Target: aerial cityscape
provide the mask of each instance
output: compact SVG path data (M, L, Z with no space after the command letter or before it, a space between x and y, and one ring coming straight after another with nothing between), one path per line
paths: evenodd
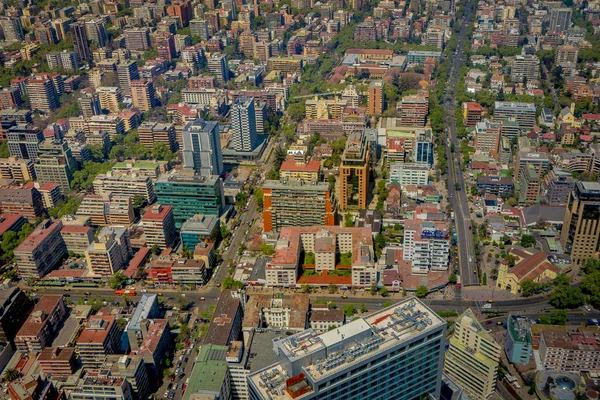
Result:
M0 399L22 400L600 400L600 2L596 0L253 0L7 0L0 2Z

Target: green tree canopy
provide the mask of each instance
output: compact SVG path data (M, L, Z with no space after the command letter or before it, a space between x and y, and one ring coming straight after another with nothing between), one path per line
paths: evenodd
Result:
M429 291L427 287L423 285L417 287L415 294L418 298L423 298L427 295Z

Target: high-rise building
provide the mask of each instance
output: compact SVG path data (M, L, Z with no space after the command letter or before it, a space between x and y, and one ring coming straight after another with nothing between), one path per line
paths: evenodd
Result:
M494 120L498 121L502 121L510 119L514 119L518 123L521 128L534 128L536 121L536 106L532 103L510 102L504 102L496 101L494 108Z
M43 132L36 127L29 127L26 123L9 128L7 135L9 152L11 157L15 157L19 159L28 159L33 161L37 161L39 150L39 145L44 139Z
M126 47L128 50L135 51L145 51L151 48L150 41L150 32L148 28L131 28L124 31Z
M476 123L475 128L475 150L489 155L498 160L498 156L502 124L494 122L487 120Z
M540 184L540 177L534 166L531 164L527 164L522 168L520 169L518 185L519 197L519 204L533 204L539 202Z
M254 33L250 31L245 31L240 34L239 39L239 48L242 53L247 57L253 57L254 53L254 45L256 42L256 37Z
M434 143L433 136L431 130L427 129L422 132L417 133L415 140L415 147L412 159L413 162L418 163L423 163L428 164L430 168L433 167L434 161Z
M97 175L93 182L94 192L99 195L108 194L121 194L131 196L141 196L150 204L154 202L155 200L154 186L150 177L136 174L121 173L110 171L105 174L101 174Z
M192 37L197 36L202 40L207 40L211 37L208 32L208 22L204 19L195 19L190 21L189 26L190 24L190 33Z
M310 329L273 342L273 348L277 357L277 363L252 373L247 377L249 400L265 400L269 399L290 400L300 397L304 399L359 400L410 400L420 398L440 398L444 341L447 323L416 298L410 298L320 335Z
M22 30L21 20L18 18L2 17L0 20L0 26L4 33L5 41L10 42L22 42L24 39L23 28Z
M14 251L15 258L20 276L26 278L41 278L47 274L61 262L63 257L68 253L60 232L63 223L59 221L46 220L35 229Z
M574 189L567 202L565 217L562 228L561 237L561 244L570 255L573 263L580 265L589 258L594 257L598 250L600 235L600 183L596 182L577 182Z
M198 175L221 175L223 172L223 160L220 142L219 127L218 123L211 121L205 121L197 118L196 120L185 125L182 132L183 148L183 158L184 168L189 169L193 169Z
M258 144L258 139L256 129L256 119L254 102L254 98L242 96L235 100L231 110L232 136L233 148L237 151L242 151L249 152L254 150Z
M571 24L572 12L572 8L559 8L550 10L550 22L548 32L560 32L567 31Z
M398 109L400 110L400 122L401 126L425 127L426 119L428 112L428 98L422 95L407 95L409 96L404 96L398 105Z
M370 145L366 138L364 132L354 132L348 138L345 150L342 156L339 179L340 183L340 211L344 211L350 208L366 209L368 204L369 173L370 155Z
M76 161L72 155L69 145L66 141L58 141L51 139L47 139L41 143L37 161L35 165L35 169L37 180L41 185L52 182L58 184L62 192L70 191L70 183L74 173L77 169L76 165Z
M94 315L89 318L76 343L75 347L83 365L86 370L99 370L103 364L105 356L109 354L114 354L118 352L120 345L120 331L115 315Z
M575 182L570 171L558 168L555 168L544 176L544 180L542 184L542 195L548 204L553 205L565 205L567 202L571 193L575 187Z
M456 319L454 335L450 338L449 348L445 355L444 372L473 398L482 399L486 398L495 390L501 347L479 322L470 308Z
M0 312L0 339L3 343L12 342L15 336L27 319L35 303L28 297L24 291L17 287L16 286L5 288L0 292L0 304L2 312Z
M133 61L122 63L117 64L117 74L120 88L122 93L127 95L131 95L131 81L140 79L137 62Z
M112 113L119 113L120 109L119 105L123 100L121 89L118 87L100 87L95 90L99 97L100 105L101 109L106 110Z
M355 85L349 85L344 88L341 97L342 101L346 101L347 105L348 105L354 108L359 107L361 100L361 96L357 89Z
M169 6L167 7L167 11L168 15L175 16L179 18L180 23L182 27L187 27L189 23L193 16L191 3L186 0L173 0Z
M48 53L46 56L47 63L50 68L61 68L68 71L73 71L79 69L79 63L77 54L73 51L65 50L61 52Z
M42 217L45 210L44 203L41 193L31 183L23 186L16 186L0 187L0 212L4 214L13 214L20 215L31 220L34 220L39 217Z
M152 246L156 245L162 248L172 248L177 240L177 236L173 214L173 210L171 206L164 206L157 203L147 210L142 219L142 223L147 245Z
M564 68L572 68L577 65L578 57L578 47L569 44L557 46L555 60L555 64L560 66Z
M529 319L523 316L512 315L507 318L507 333L508 333L504 347L508 361L514 364L529 364L531 355L533 350Z
M158 100L155 96L155 90L152 81L144 79L140 80L132 80L130 84L131 91L132 101L133 106L137 108L141 111L148 111L158 105Z
M74 49L78 56L80 61L84 62L88 61L92 57L88 42L88 38L85 24L79 22L73 24L70 26L73 38Z
M155 38L156 47L158 52L158 57L166 59L164 60L170 61L176 56L175 41L173 34L169 33L168 34L158 35Z
M481 121L483 112L483 107L479 103L473 102L464 102L462 106L463 108L463 121L467 127L474 127L477 123Z
M30 160L13 157L0 159L0 178L2 179L13 180L22 183L31 180L35 180L35 171L33 162Z
M534 80L538 80L540 76L540 60L534 55L516 55L511 64L511 81L514 82L530 82Z
M53 111L59 108L59 97L52 79L49 76L43 75L32 77L27 83L27 93L29 97L32 110L36 110L48 113Z
M293 180L278 182L280 181L266 180L263 185L264 205L263 218L265 232L278 231L285 226L334 226L336 210L334 199L327 183L321 182L311 184Z
M80 96L78 99L81 114L85 119L90 118L95 115L100 115L102 112L102 108L99 95L94 89L90 88L85 88L80 91Z
M19 351L31 353L38 353L51 344L68 313L64 299L62 295L43 295L15 337L15 345Z
M100 47L106 47L108 40L108 36L105 23L103 19L99 18L94 20L89 20L85 22L86 33L88 40L96 43Z
M20 108L23 102L20 91L15 88L4 88L0 90L0 109Z
M142 123L138 128L139 143L148 148L153 148L154 143L163 143L172 151L177 151L176 132L175 125L171 123L160 123L147 121Z
M224 199L222 181L219 176L214 175L206 176L198 176L184 170L161 175L157 180L155 185L157 200L160 204L172 206L176 224L178 228L187 220L197 214L202 214L220 216L223 210L224 204Z
M210 56L207 61L207 67L210 73L212 73L215 77L215 79L218 84L222 85L229 80L229 71L227 57L223 54L215 53Z
M368 115L379 115L383 112L384 102L384 94L383 89L384 83L380 80L376 80L369 83L368 94Z

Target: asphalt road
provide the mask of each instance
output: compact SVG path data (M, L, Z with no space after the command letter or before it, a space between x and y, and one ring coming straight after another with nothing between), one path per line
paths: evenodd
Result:
M459 142L457 136L456 122L454 114L457 106L455 88L458 81L459 72L465 58L464 49L464 44L467 39L466 34L470 19L475 10L475 4L474 0L469 0L466 5L460 30L457 36L456 54L452 57L452 63L446 88L448 101L444 103L445 119L450 141L454 145L456 152L452 154L448 145L446 151L448 162L448 188L449 198L455 217L455 223L459 256L458 263L461 282L463 286L479 285L479 278L474 250L474 246L471 228L472 224L467 196L467 189L461 166L461 160L459 150ZM456 190L456 184L460 185L460 190Z

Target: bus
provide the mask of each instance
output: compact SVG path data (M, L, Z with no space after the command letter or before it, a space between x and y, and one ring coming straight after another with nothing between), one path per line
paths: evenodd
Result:
M119 289L115 291L115 295L118 296L128 296L133 297L131 296L136 296L136 291L132 289Z

